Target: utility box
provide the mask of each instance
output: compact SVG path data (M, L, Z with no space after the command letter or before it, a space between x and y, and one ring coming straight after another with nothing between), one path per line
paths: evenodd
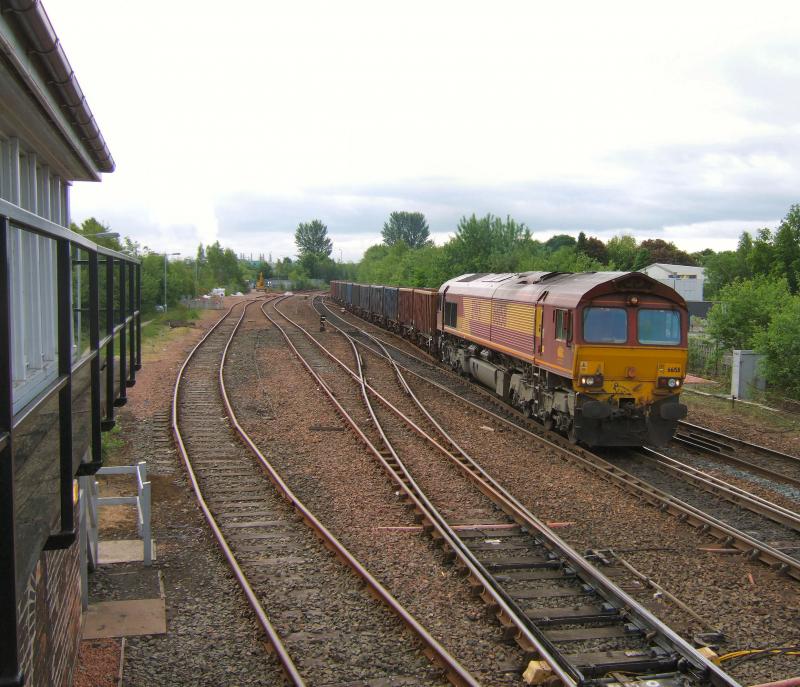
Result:
M759 364L763 356L752 350L733 350L732 365L731 395L740 399L751 399L754 390L763 391L765 387L765 381L760 375Z

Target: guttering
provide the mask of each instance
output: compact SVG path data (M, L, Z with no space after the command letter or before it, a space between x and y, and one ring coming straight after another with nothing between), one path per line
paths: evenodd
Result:
M71 126L101 172L109 173L114 171L115 164L102 134L88 105L87 101L46 12L39 0L5 0L3 11L13 16L19 29L20 37L29 53L37 56L43 69L47 83L58 104L68 117Z

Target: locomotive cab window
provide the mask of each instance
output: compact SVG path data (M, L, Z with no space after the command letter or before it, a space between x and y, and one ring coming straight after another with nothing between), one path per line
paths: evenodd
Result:
M589 343L625 343L627 339L627 314L624 308L588 307L583 310L583 339Z
M669 345L679 345L681 341L681 329L680 312L672 310L640 309L637 316L638 340L640 344Z
M555 310L554 314L555 320L555 338L561 340L570 341L572 337L570 312L566 310Z
M443 318L445 326L456 327L457 325L457 303L453 302L448 302L446 301L444 305L444 311Z

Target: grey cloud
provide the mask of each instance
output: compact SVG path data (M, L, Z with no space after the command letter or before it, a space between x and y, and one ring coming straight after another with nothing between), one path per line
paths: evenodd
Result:
M717 226L709 239L738 236L737 224L779 220L793 203L800 201L800 136L772 136L745 139L731 144L680 146L616 154L607 160L610 170L627 169L632 181L621 185L600 179L588 182L563 178L498 186L469 184L438 178L392 183L355 185L310 189L300 196L241 194L224 197L216 206L220 240L229 245L282 255L294 253L293 234L298 222L318 217L325 222L334 240L378 240L383 222L393 210L424 211L435 234L452 232L463 215L510 214L537 233L586 231L606 238L623 229L653 237L666 236L665 227L714 222L733 222L727 227ZM774 160L775 165L764 164L764 160Z
M729 82L741 95L746 109L753 117L759 120L779 124L796 124L800 119L800 60L796 44L780 44L764 47L756 53L746 56L739 55L726 61L723 67Z

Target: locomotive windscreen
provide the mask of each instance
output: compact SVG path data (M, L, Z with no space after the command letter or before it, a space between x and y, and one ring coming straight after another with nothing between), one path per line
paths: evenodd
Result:
M625 343L627 339L627 315L624 308L588 307L583 312L583 339L590 343Z
M671 345L678 345L681 341L681 328L679 312L672 310L641 309L638 313L638 341L642 344Z

